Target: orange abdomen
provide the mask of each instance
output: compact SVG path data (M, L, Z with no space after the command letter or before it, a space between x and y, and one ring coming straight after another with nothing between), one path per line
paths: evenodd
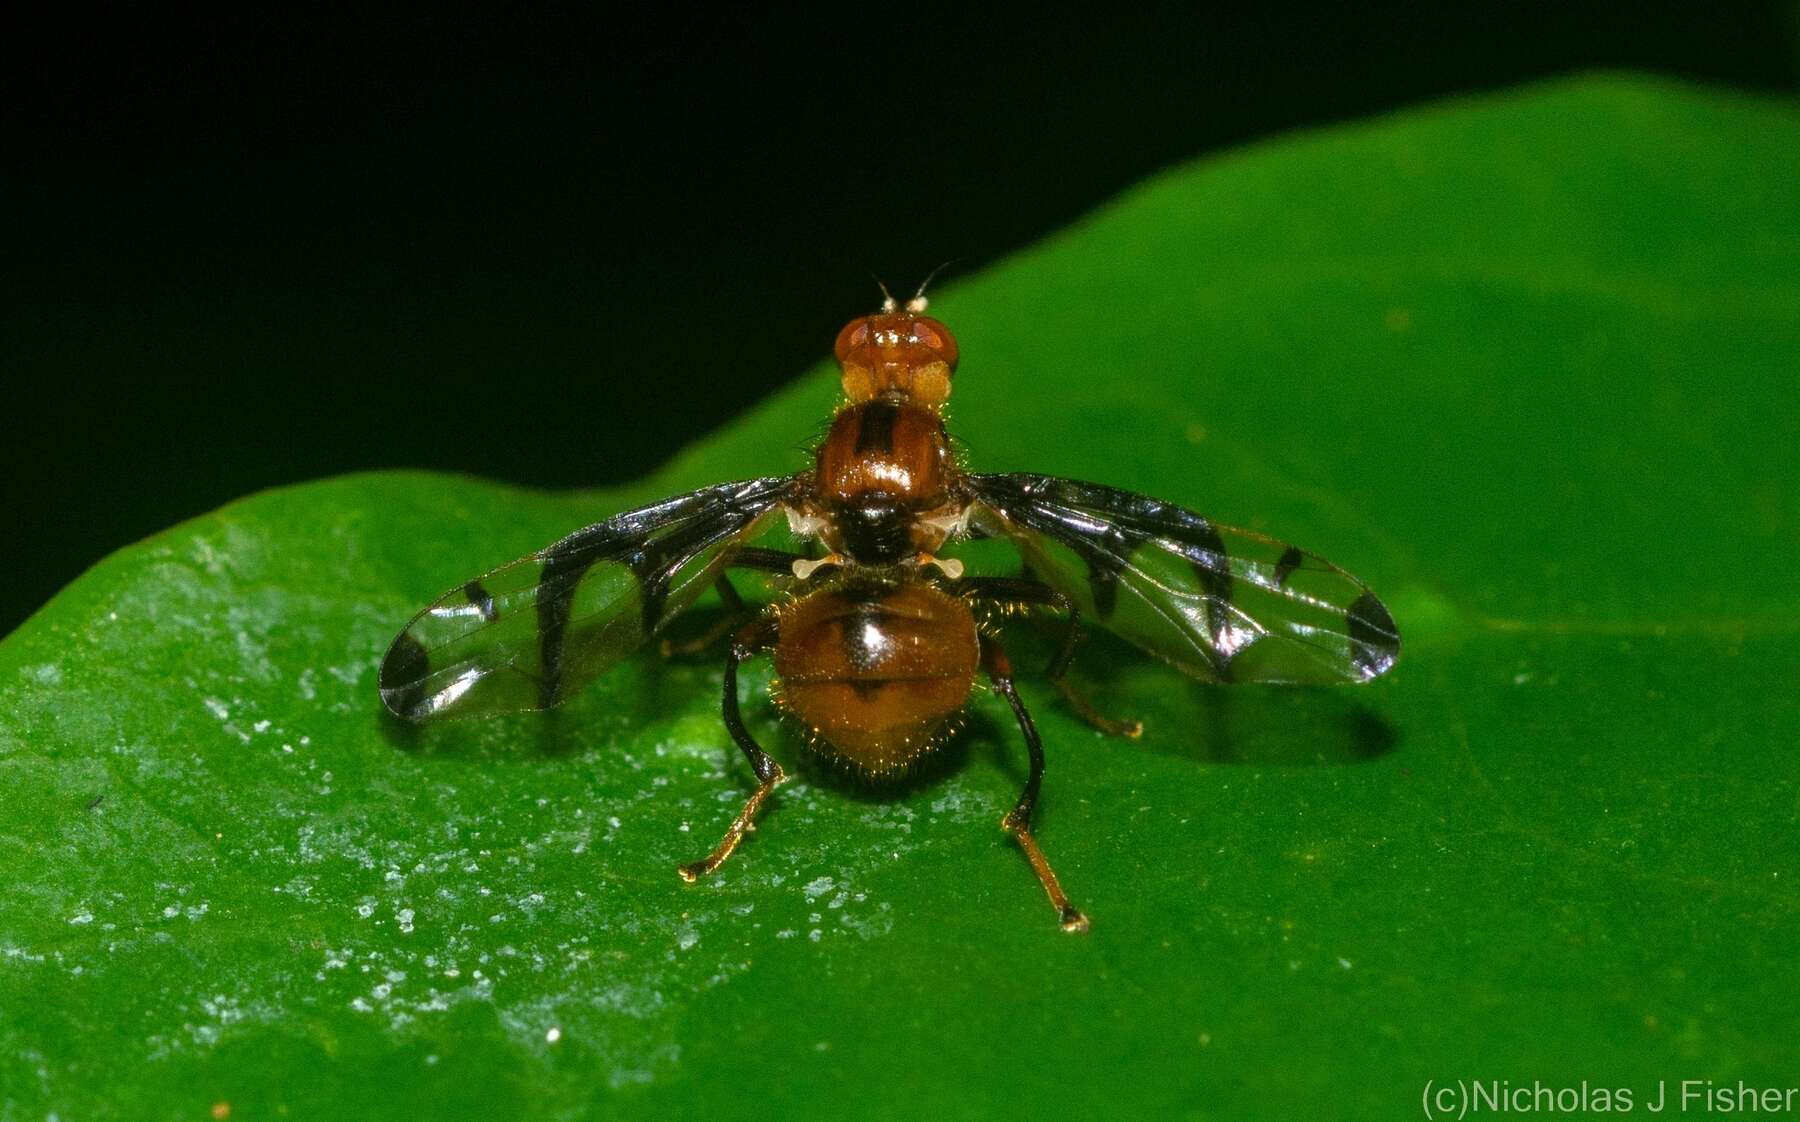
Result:
M964 602L922 582L864 588L846 587L808 595L783 609L775 658L784 708L807 725L831 752L867 775L879 776L903 769L939 744L951 718L965 706L979 662L979 639L972 614Z

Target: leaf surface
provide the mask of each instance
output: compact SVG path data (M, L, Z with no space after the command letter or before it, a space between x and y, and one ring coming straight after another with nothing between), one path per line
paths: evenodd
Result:
M1791 106L1622 76L1592 76L1285 139L1169 171L1037 247L945 289L934 305L963 346L951 421L977 471L1039 471L1144 491L1324 554L1381 593L1405 637L1399 668L1371 686L1337 690L1203 687L1103 636L1085 645L1075 672L1104 710L1145 720L1141 742L1108 742L1071 717L1042 681L1024 681L1050 756L1039 836L1094 930L1066 937L998 821L1024 779L1024 754L1002 704L989 694L943 765L897 793L862 790L806 763L720 875L689 887L674 868L708 850L752 784L718 722L718 662L631 658L561 710L407 732L381 719L374 669L396 629L443 590L617 510L709 483L797 469L835 394L824 367L629 491L547 496L465 478L399 473L348 477L256 495L114 554L0 644L0 1117L378 1117L1029 1117L1394 1117L1418 1108L1426 1080L1623 1088L1642 1109L1663 1078L1786 1086L1800 1070L1797 803L1800 480L1800 116ZM764 664L744 689L751 726L782 760L805 756L766 702Z

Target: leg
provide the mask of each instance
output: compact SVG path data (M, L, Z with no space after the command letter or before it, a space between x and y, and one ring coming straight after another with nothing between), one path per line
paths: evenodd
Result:
M1029 576L1016 577L971 576L961 578L954 582L951 589L956 594L999 603L1042 606L1064 609L1069 606L1066 597L1048 585Z
M755 547L744 547L733 552L727 563L727 568L741 568L774 573L791 573L794 561L807 559L800 555L778 550Z
M984 640L982 649L984 666L995 688L1009 703L1022 731L1029 752L1030 770L1025 787L1014 807L1002 820L1002 827L1016 838L1059 916L1060 927L1066 932L1077 933L1088 931L1088 919L1069 902L1048 862L1031 833L1030 825L1044 770L1044 758L1038 733L1013 684L1010 663L1001 647L991 640Z
M1131 719L1112 719L1100 714L1066 677L1080 637L1081 612L1071 604L1068 609L1068 619L1061 646L1046 672L1046 676L1061 695L1077 713L1092 726L1107 735L1137 740L1142 734L1142 722Z
M742 624L755 609L746 604L729 580L728 573L721 571L715 583L715 589L725 609L724 615L699 635L679 642L668 638L662 639L659 650L666 657L684 657L699 653ZM797 555L781 551L747 546L733 553L725 564L727 569L735 568L774 573L790 573L794 562L802 559Z
M679 642L666 638L662 639L659 648L664 657L685 657L704 651L726 634L741 625L745 617L751 610L736 591L727 574L721 571L715 583L715 589L725 609L724 614L701 634Z
M1142 725L1140 721L1112 719L1100 714L1066 677L1080 638L1081 611L1063 595L1031 576L1028 569L1022 577L971 577L959 581L955 587L958 592L997 602L1045 606L1065 611L1068 619L1059 647L1046 672L1047 678L1080 717L1106 735L1135 739L1141 736Z
M739 664L770 646L775 636L775 616L763 617L740 631L733 641L725 670L722 715L726 728L750 762L759 784L714 851L707 858L679 866L678 872L689 883L716 870L731 854L747 832L754 830L756 814L773 789L787 779L782 769L755 741L743 725L739 708L736 671Z

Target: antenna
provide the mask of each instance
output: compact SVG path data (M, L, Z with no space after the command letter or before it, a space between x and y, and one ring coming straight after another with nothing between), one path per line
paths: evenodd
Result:
M881 278L871 269L864 268L875 282L882 293L884 298L880 308L881 313L892 313L899 307L898 303Z
M928 305L925 292L930 283L946 268L957 260L953 258L941 263L930 272L920 284L912 298L908 300L905 307L908 312L917 314L925 311Z

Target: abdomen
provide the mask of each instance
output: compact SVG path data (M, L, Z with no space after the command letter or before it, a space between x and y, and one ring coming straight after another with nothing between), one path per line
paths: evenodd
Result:
M805 595L783 609L775 657L783 706L814 733L824 750L866 774L877 777L902 770L941 743L951 719L965 707L979 661L979 638L971 612L964 602L920 581L881 586L841 587Z

